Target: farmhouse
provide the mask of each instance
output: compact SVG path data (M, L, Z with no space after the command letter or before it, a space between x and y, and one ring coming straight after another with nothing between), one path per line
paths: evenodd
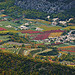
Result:
M9 25L5 27L11 28L13 26Z
M25 26L21 25L23 26L18 27L22 30L24 29L27 30L30 28Z
M69 22L74 19L72 18L71 18L66 22Z
M59 21L59 23L64 25L68 22L65 21Z
M56 22L52 22L52 25L56 26L58 23Z
M38 27L36 27L37 32L38 31L41 31L44 30Z
M51 20L55 21L59 19L60 18L54 18Z
M51 16L47 16L48 20L50 17Z
M29 23L25 23L25 26L29 25Z
M5 18L3 19L7 21L9 19Z

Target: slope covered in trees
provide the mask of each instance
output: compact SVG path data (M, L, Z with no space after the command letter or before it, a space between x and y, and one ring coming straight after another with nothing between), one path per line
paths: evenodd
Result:
M37 19L35 18L40 19L48 20L47 17L48 15L52 17L50 17L51 19L57 17L61 20L65 20L70 18L73 17L74 19L75 16L74 11L75 13L75 9L73 8L63 12L55 14L53 13L54 14L47 13L37 10L31 9L33 10L25 10L21 8L20 7L15 5L15 0L6 0L6 2L1 2L4 0L0 0L0 10L5 9L4 15L5 14L6 14L10 16L11 16L12 20L14 18L23 18L21 17L29 18L34 19L32 18ZM51 0L53 1L55 0ZM66 14L67 14L67 15L66 16Z
M53 2L58 1L62 1L66 3L69 3L75 0L47 0L45 1Z
M5 53L0 52L0 74L3 75L74 75L74 73L75 73L73 68L70 68L68 67L55 64L51 64L50 62L44 62L39 60L38 62L38 60L30 59L31 58L20 56L22 55L17 55L13 54Z

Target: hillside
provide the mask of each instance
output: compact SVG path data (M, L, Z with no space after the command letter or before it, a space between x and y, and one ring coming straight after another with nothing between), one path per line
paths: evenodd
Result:
M75 75L75 0L0 0L0 75Z
M60 20L65 20L70 18L74 18L75 16L74 12L75 12L75 9L74 8L75 8L74 2L75 3L74 0L71 1L71 0L65 0L66 2L63 1L63 0L61 1L61 0L58 0L56 2L53 2L53 1L55 1L55 0L49 0L49 1L52 1L52 3L49 2L45 0L38 0L38 1L37 0L32 0L32 1L27 0L27 2L25 2L26 0L24 0L22 1L22 0L19 1L19 0L14 0L12 1L12 0L8 0L5 2L5 0L0 0L0 10L5 9L5 12L2 13L6 14L10 16L9 20L12 20L13 18L31 18L31 19L44 19L44 20L49 20L47 19L47 16L50 16L50 18L51 18L50 21L51 21L52 18L55 18L58 17ZM40 5L43 5L44 6L36 7ZM48 4L48 3L50 3L50 4ZM65 7L67 5L67 7ZM48 2L48 3L45 2ZM33 2L31 3L31 2ZM36 3L34 4L34 3ZM41 3L43 3L41 4ZM45 4L47 4L45 5ZM69 4L71 4L69 5ZM61 6L61 5L63 5ZM40 11L40 10L42 10ZM28 2L29 1L29 2ZM40 1L41 1L41 2ZM25 4L26 3L26 4ZM39 4L40 3L40 4ZM37 5L36 4L37 4ZM29 6L30 5L30 6ZM35 5L35 6L34 5ZM49 6L48 6L49 5ZM50 5L51 5L51 6ZM7 6L7 7L6 7ZM66 10L65 9L66 9ZM63 11L63 12L62 12ZM67 14L67 15L66 15Z
M48 62L44 62L39 60L39 62L36 58L36 60L28 58L29 57L24 57L20 55L11 54L7 53L4 53L0 52L0 58L1 56L0 61L0 75L9 75L7 74L12 75L74 75L75 71L74 73L74 69L66 67L67 66L56 65L58 64L54 65L56 64L51 64Z
M64 12L66 10L70 9L75 8L75 0L15 0L15 5L17 5L24 9L31 9L29 10L34 9L41 11L49 13L53 13Z

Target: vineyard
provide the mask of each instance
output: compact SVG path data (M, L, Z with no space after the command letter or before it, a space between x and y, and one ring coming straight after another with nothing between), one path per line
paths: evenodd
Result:
M0 1L0 75L75 75L75 15L75 10L74 12L70 10L71 9L73 9L75 9L71 7L75 4L71 2L75 0L1 0ZM35 7L29 7L35 5L36 6L34 10L33 8ZM69 3L65 4L67 1L71 1ZM45 10L48 12L41 12ZM46 8L50 9L49 12ZM53 5L51 2L52 1L53 1ZM62 6L65 5L65 7ZM24 8L25 5L26 8ZM70 9L68 9L67 9L69 7ZM46 6L48 5L49 7ZM44 3L44 7L43 5ZM60 5L60 9L59 7ZM42 7L42 11L41 9ZM23 10L22 8L23 7ZM56 12L57 11L59 12Z
M35 38L34 40L40 40L47 39L50 34L51 33L47 33L43 34L38 34Z
M51 24L51 22L39 19L24 19L29 21L38 22L47 24Z
M43 32L38 31L34 31L30 30L32 31L26 31L28 30L24 31L26 30L20 32L23 33L27 33L32 34L41 33Z
M0 31L0 34L6 34L10 32L11 33L17 33L19 32L14 30L10 30L8 31Z
M44 31L44 33L54 33L59 32L57 33L61 32L65 32L62 30L51 30L49 31Z
M66 30L75 29L75 26L69 26L67 27L63 28Z
M72 52L72 55L74 51L75 53L75 46L66 46L64 47L60 47L57 49L61 51L65 52L63 51Z
M6 29L1 27L0 26L0 31L4 31L2 30L6 31Z
M42 26L39 28L43 28L44 30L42 31L45 31L56 30L62 29L62 27L56 26L51 27L49 26Z
M9 35L4 35L6 36L0 36L0 40L5 41L9 40L9 37L8 39Z
M0 25L5 26L11 25L13 27L21 25L20 24L12 22L13 21L2 21L1 20Z
M58 37L62 35L62 32L58 32L54 33L52 33L47 37Z
M59 49L69 49L67 50L71 49L74 50L75 48L75 46L66 46L64 47L59 47Z

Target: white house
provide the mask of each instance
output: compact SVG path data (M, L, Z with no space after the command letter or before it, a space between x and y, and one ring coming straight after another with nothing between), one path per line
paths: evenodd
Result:
M71 18L66 22L69 22L74 19L72 18Z
M32 23L31 21L30 23Z
M47 16L48 20L50 17L51 16Z
M56 22L51 22L53 23L51 24L56 26L58 23Z
M13 26L9 25L5 27L11 28Z
M41 31L44 30L38 27L36 27L37 32L38 31Z
M68 22L65 21L59 21L59 23L64 25Z
M6 18L4 18L4 20L9 20Z
M59 19L60 18L54 18L51 20L55 21Z
M25 26L23 26L23 25L19 27L21 30L24 29L26 30L30 28Z
M30 23L25 23L26 26L30 25L28 24Z

